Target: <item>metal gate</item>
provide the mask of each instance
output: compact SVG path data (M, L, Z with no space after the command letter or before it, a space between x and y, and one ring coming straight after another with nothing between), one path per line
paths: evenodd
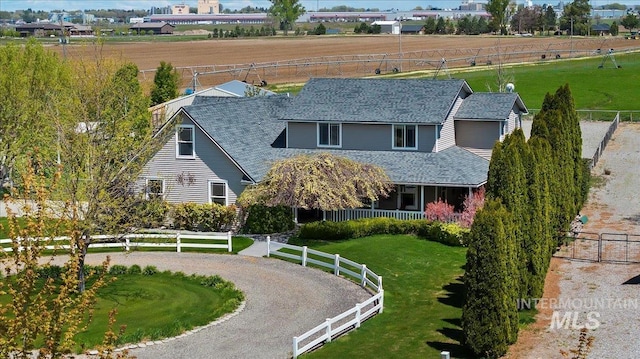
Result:
M565 237L562 244L554 255L554 257L565 258L598 262L621 263L640 263L640 235L621 233L596 233L582 232L576 237Z

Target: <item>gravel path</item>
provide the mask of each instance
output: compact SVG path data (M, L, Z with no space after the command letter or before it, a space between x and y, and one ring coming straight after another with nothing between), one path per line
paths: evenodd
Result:
M284 358L292 356L292 338L320 324L325 320L353 307L356 303L370 298L370 294L352 282L320 271L276 259L241 256L186 253L134 252L130 254L120 253L111 253L112 264L137 265L155 265L161 270L183 271L187 274L195 273L209 275L217 274L233 283L246 294L246 307L236 316L221 324L209 327L191 335L162 344L131 350L132 354L140 359L213 358ZM86 263L97 264L104 259L105 254L90 254Z
M543 324L533 335L534 339L525 345L531 348L525 353L519 353L517 358L561 358L560 351L574 348L578 345L579 326L586 324L597 326L588 332L594 337L593 347L588 358L600 359L611 358L640 358L640 342L637 338L640 327L640 264L619 264L561 260L554 274L559 275L558 285L560 293L555 304L546 303L538 318ZM606 232L640 233L640 123L621 123L592 174L604 177L604 183L591 189L588 202L582 213L588 216L589 220L583 231L599 233ZM558 322L569 311L572 321L557 329ZM610 170L610 175L603 175L605 169ZM555 311L558 317L552 320ZM591 320L587 317L591 313Z

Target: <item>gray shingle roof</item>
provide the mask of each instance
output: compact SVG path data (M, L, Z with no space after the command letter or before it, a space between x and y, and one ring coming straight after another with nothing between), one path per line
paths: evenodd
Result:
M477 119L504 120L508 118L512 109L516 106L524 113L528 112L518 94L514 93L478 93L476 92L465 99L454 116L457 119Z
M306 121L326 121L357 122L441 124L446 118L459 94L465 97L472 92L465 80L397 79L356 79L324 78L309 80L284 114L283 120Z
M285 96L271 96L269 97L235 98L221 98L211 97L201 98L199 104L183 107L189 116L201 126L242 168L253 180L258 182L263 179L273 162L300 154L316 153L329 151L335 155L342 156L361 162L371 163L383 167L394 183L472 186L477 186L485 182L488 169L488 161L463 149L455 147L436 153L426 153L402 151L384 151L318 150L283 148L282 143L278 143L286 126L285 122L276 120L294 100Z

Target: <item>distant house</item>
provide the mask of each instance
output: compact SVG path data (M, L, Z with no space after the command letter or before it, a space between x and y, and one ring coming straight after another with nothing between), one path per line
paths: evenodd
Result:
M392 20L394 21L375 21L371 24L372 26L379 25L381 30L380 32L384 34L396 34L396 35L400 34L400 27L401 25L399 21Z
M400 28L401 33L404 34L424 34L424 25L416 24L418 25L413 25L409 24L405 25L403 24Z
M182 107L191 105L196 97L204 97L208 96L219 97L244 97L248 93L260 96L270 96L276 93L238 80L231 80L231 81L209 88L195 92L190 87L185 93L185 95L157 105L150 108L152 115L152 120L153 128L158 128L161 126Z
M16 30L20 35L22 37L34 36L37 37L43 37L49 35L55 35L57 36L62 34L62 26L56 24L45 22L39 22L37 23L29 23L21 24L16 26Z
M233 204L245 187L262 181L273 162L296 155L325 152L382 167L393 181L395 188L390 197L377 201L365 209L353 209L328 213L328 218L335 220L374 216L395 216L401 218L422 218L426 203L441 199L459 208L465 196L486 183L491 147L521 125L521 115L528 111L517 93L474 93L465 80L397 79L311 79L296 97L279 95L236 98L204 97L196 96L191 105L180 108L165 125L174 129L175 133L145 166L137 184L140 191L155 191L169 202L188 202Z
M602 36L609 35L610 33L610 25L605 24L601 23L602 24L592 24L591 29L592 33Z
M171 24L163 22L158 23L136 23L131 26L129 30L138 34L144 31L146 33L152 31L154 35L173 34L175 26Z

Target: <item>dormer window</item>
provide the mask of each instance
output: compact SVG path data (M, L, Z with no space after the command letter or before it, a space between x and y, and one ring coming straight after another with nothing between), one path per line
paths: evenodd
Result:
M393 125L393 149L404 149L413 150L417 149L417 125Z
M341 123L318 123L317 128L317 147L341 147Z
M192 159L195 158L195 142L194 125L179 125L176 130L176 158L188 158Z

